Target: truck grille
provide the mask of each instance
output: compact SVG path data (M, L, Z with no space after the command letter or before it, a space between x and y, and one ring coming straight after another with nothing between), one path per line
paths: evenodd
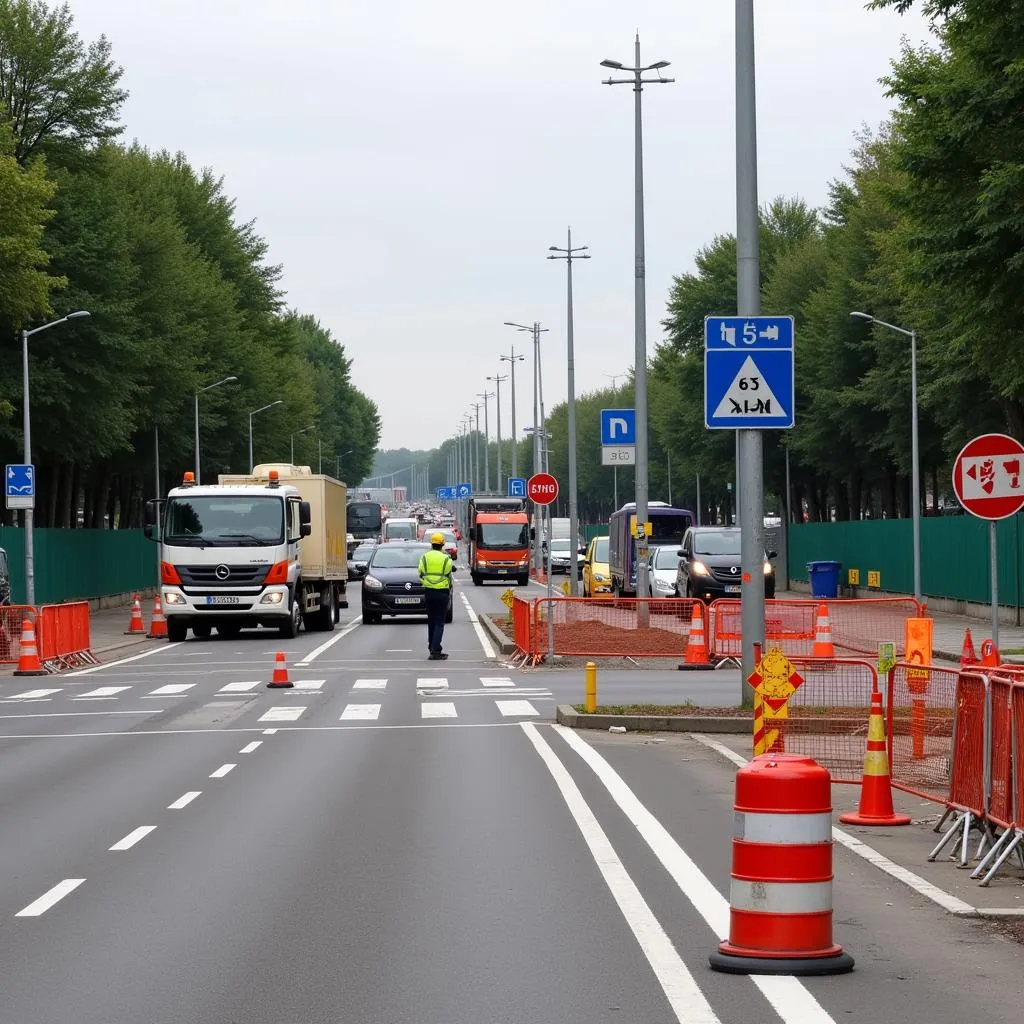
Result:
M183 586L224 587L232 587L262 584L269 568L267 565L230 565L226 563L215 565L187 566L176 566Z

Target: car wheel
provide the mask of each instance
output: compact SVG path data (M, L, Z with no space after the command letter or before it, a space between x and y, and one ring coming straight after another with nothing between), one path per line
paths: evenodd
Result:
M362 620L365 625L376 625L382 623L382 617L381 613L368 611L364 610L362 614Z
M449 604L445 616L444 620L447 625L453 622L453 610L454 612L453 602L449 602Z
M169 642L178 643L185 641L187 636L188 626L172 617L167 619L167 634Z

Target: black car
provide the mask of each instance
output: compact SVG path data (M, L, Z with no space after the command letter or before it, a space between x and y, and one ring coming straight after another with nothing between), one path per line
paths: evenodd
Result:
M374 540L364 540L359 543L348 557L348 577L350 581L362 580L366 574L369 560L378 543Z
M406 541L398 541L377 546L370 558L362 584L362 621L368 625L381 623L383 615L426 615L426 604L423 587L418 572L419 561L423 553L431 549L429 544ZM449 589L449 600L445 621L450 623L453 619L453 596Z
M735 527L692 527L686 531L678 551L679 559L676 581L676 592L683 597L694 597L707 601L723 598L740 598L742 586L742 574L740 560L741 530ZM775 574L770 559L776 557L776 551L765 552L764 569L765 598L773 598L775 591Z

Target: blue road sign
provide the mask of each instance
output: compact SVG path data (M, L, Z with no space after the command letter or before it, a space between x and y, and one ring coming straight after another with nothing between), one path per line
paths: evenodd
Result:
M470 483L461 483L457 485L455 497L458 499L464 499L469 497L473 491Z
M733 317L705 317L705 426L710 429L785 429L793 427L795 421L794 322L792 316L765 316Z
M605 409L600 411L600 423L601 445L606 446L630 446L636 444L636 416L635 409Z
M456 496L454 487L448 486L445 486L437 488L437 496L439 500L454 500Z
M526 484L527 482L525 478L520 478L510 477L507 481L507 496L512 497L526 497Z
M7 497L14 497L18 496L31 497L35 495L34 478L34 466L26 464L8 464L6 468L5 478L6 486L5 492Z

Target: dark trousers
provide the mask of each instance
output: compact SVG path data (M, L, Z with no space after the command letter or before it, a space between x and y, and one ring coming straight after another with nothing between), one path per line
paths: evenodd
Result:
M425 593L427 612L428 648L431 653L442 653L442 640L450 593L449 589L434 589L426 588Z

